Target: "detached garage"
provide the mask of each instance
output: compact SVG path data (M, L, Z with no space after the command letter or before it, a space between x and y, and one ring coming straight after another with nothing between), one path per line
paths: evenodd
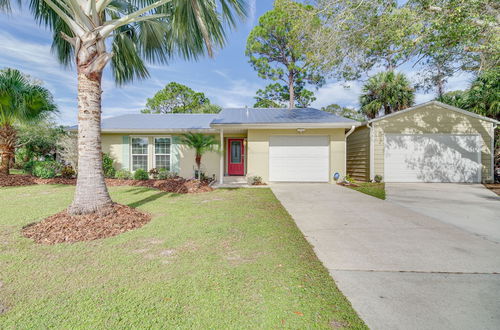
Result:
M494 120L435 101L431 101L402 111L368 121L356 129L347 139L347 173L358 181L370 181L377 175L382 176L385 182L460 182L469 183L493 181L493 144L494 130L499 123Z

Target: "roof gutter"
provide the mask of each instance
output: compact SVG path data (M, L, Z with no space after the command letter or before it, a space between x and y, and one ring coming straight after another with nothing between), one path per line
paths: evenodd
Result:
M240 129L244 128L257 129L295 129L299 127L302 128L350 128L359 126L362 123L352 123L347 123L254 123L250 124L236 123L221 124L217 123L215 124L211 124L211 127L216 128L236 128Z

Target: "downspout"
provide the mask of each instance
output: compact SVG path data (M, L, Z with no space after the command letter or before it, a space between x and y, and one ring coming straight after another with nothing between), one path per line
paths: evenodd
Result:
M347 175L347 139L354 131L356 127L357 126L351 126L351 128L345 135L345 143L344 154L345 152L344 158L345 162L345 166L344 171L345 169L345 175Z
M373 128L370 124L372 123L368 122L366 125L370 131L369 134L369 148L370 146L369 153L369 174L370 182L373 182L374 178L374 137Z
M224 158L225 154L224 149L224 145L223 130L224 129L220 128L220 163L219 180L219 184L221 185L223 184L224 174Z
M495 130L496 130L498 126L495 122L492 126L492 132L491 130L492 135L491 142L491 172L490 174L492 179L492 183L495 183L495 139Z

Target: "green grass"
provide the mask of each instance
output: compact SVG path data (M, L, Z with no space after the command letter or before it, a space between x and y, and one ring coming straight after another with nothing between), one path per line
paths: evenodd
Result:
M0 188L0 307L8 307L0 317L1 328L210 328L215 329L238 328L328 328L339 326L361 329L366 327L336 286L290 217L269 189L216 190L210 193L191 195L175 195L140 187L111 187L110 191L115 201L137 207L154 215L152 221L139 229L106 239L72 244L38 245L20 235L21 227L62 210L70 204L74 187L58 185L40 185L25 187Z
M348 186L348 187L352 189L363 193L369 195L373 196L380 199L385 200L386 198L385 188L385 184L383 183L367 182L360 182L362 183L357 182L358 186L360 187Z
M12 169L11 167L10 172L10 174L15 175L25 174L23 170L21 169Z

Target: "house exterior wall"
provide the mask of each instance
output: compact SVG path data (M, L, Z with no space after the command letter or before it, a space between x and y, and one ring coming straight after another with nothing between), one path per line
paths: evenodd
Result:
M347 174L357 181L365 182L370 181L370 129L364 125L356 129L347 139Z
M194 169L196 168L195 159L195 153L193 149L188 148L184 145L178 143L181 134L145 134L135 133L130 135L118 134L101 134L103 152L109 153L111 157L115 160L114 165L117 170L122 168L129 169L130 155L125 149L130 148L129 142L125 143L131 136L144 137L148 137L148 170L153 168L154 147L153 140L154 137L163 137L167 136L172 138L171 154L172 162L172 171L176 172L182 177L190 178L194 176ZM207 152L202 157L202 170L206 175L211 177L215 175L217 179L219 175L219 161L220 157L218 152ZM218 139L219 135L213 135Z
M330 182L333 182L332 176L335 172L339 172L341 176L345 175L345 129L340 128L336 129L308 129L303 133L298 133L296 129L248 129L247 143L248 153L247 176L258 176L262 177L264 182L269 181L269 140L272 135L324 135L329 136L330 142Z
M435 104L430 105L374 122L372 124L374 132L374 174L384 175L384 135L392 133L403 134L430 134L434 133L449 134L479 134L483 141L481 156L481 162L483 166L482 173L482 180L488 182L493 180L491 168L492 156L493 123L447 109Z

